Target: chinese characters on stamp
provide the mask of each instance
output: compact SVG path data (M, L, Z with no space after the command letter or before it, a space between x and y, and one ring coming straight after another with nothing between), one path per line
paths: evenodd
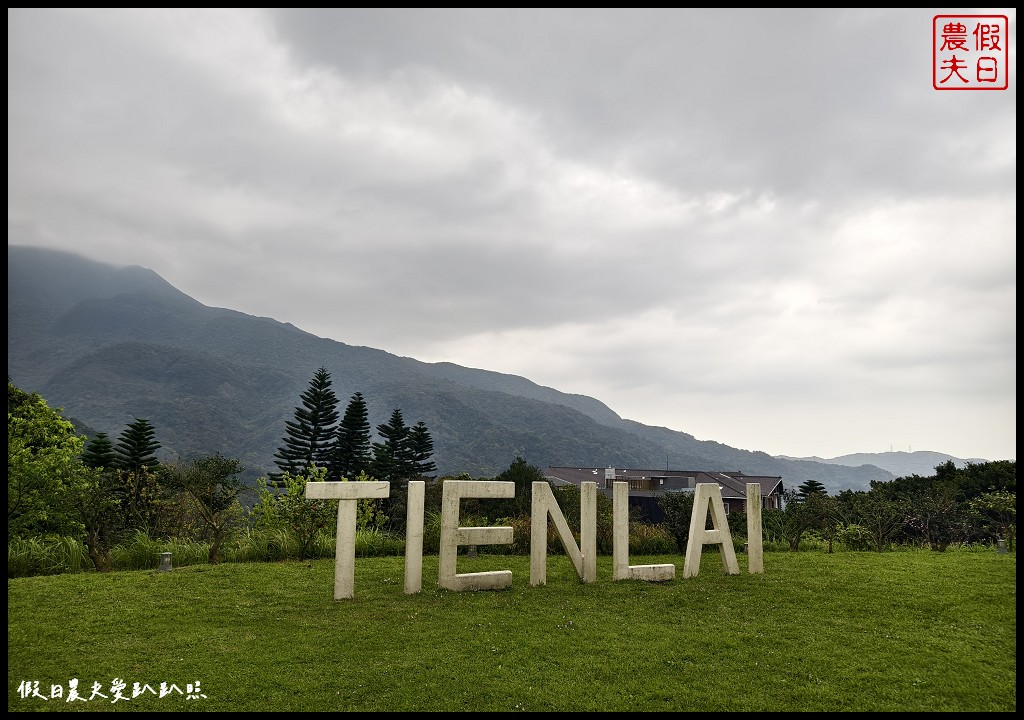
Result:
M1004 90L1008 88L1008 31L1008 18L1004 15L935 15L933 19L933 87L938 90Z

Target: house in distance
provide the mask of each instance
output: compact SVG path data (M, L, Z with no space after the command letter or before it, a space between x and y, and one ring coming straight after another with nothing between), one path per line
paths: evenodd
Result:
M652 522L660 522L664 515L657 501L658 497L671 493L694 492L698 483L717 483L721 492L726 513L746 511L746 488L748 483L759 483L761 492L761 508L766 509L781 509L783 505L783 484L781 476L752 476L739 472L731 472L606 468L548 467L544 473L545 478L554 485L579 485L583 482L596 482L598 490L611 497L614 482L627 482L629 487L629 504L640 508L646 518Z

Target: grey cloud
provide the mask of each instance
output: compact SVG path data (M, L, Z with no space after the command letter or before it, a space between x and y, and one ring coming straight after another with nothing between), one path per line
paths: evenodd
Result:
M984 418L979 399L1015 392L1015 84L1006 92L939 93L930 88L930 9L762 10L278 9L270 11L135 11L9 9L9 238L82 251L97 259L147 265L202 302L275 318L341 341L501 370L663 418L659 397L691 408L671 421L702 438L702 428L733 427L737 438L755 437L782 411L793 426L814 397L831 398L836 428L884 410L895 418L926 399L931 417L958 416L958 425L921 420L920 433L1012 445L1005 402ZM805 433L823 443L826 421L810 419ZM734 419L717 420L715 397Z

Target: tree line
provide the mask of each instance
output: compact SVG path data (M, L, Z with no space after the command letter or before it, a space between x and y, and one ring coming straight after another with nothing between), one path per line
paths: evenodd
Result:
M97 570L110 570L112 548L138 534L154 539L199 538L210 543L208 562L219 563L220 551L229 531L250 519L239 498L245 490L255 496L256 506L247 511L254 523L299 534L307 545L313 535L329 525L335 512L323 504L304 500L304 484L310 480L359 480L382 479L401 483L434 471L432 438L424 422L408 428L399 408L378 428L382 441L371 442L366 402L360 393L354 394L340 425L329 373L320 367L286 427L285 445L277 451L279 473L274 473L272 482L257 481L257 489L246 488L240 476L244 469L238 460L217 455L165 462L158 461L156 430L146 418L135 418L114 442L106 432L96 432L90 440L77 434L74 425L36 393L27 393L8 381L8 538L79 537ZM365 507L364 524L380 524L385 517L381 508Z
M1001 539L1013 550L1016 524L1016 461L997 461L968 465L958 469L951 460L936 467L936 475L924 477L916 475L886 481L873 481L868 491L845 490L832 497L821 482L812 479L784 493L783 509L762 509L762 522L765 542L785 544L795 552L805 540L820 540L830 553L837 543L848 549L882 551L893 546L926 547L940 552L955 544L994 543ZM689 529L693 495L673 494L658 499L665 516L664 523L684 551ZM727 518L734 534L742 535L746 526L746 514L733 512Z
M258 480L255 489L242 483L240 462L219 455L159 463L155 430L145 418L135 418L114 442L103 432L87 440L39 395L22 391L9 382L9 428L8 519L9 551L12 538L77 538L98 570L110 569L112 548L137 536L160 540L185 539L209 543L208 562L220 562L220 550L231 532L251 530L283 533L298 543L298 557L312 556L317 540L335 529L336 504L304 498L307 481L387 479L393 486L388 499L359 502L358 530L387 535L393 549L404 535L407 480L425 476L427 525L437 530L443 483L448 478L430 479L432 442L423 422L408 428L399 409L377 427L381 441L371 442L365 399L354 393L342 417L326 370L320 367L302 395L278 453L278 473ZM761 512L766 547L782 545L794 551L809 542L855 550L883 550L899 544L943 551L952 544L993 543L1002 538L1012 550L1015 536L1015 461L999 461L956 468L952 462L937 467L934 477L915 476L873 483L869 491L844 491L831 497L820 482L810 481L786 491L784 507ZM465 500L462 510L468 524L515 526L513 547L491 547L492 552L520 552L528 545L531 483L545 480L541 471L518 457L496 480L515 483L513 499ZM632 552L651 555L686 551L693 496L676 492L658 498L665 520L654 524L631 512L630 545ZM611 553L612 525L611 499L598 493L598 553ZM579 490L574 487L554 487L557 500L575 533L579 530ZM746 515L735 511L728 516L732 537L741 545L746 533ZM453 479L474 479L464 473Z

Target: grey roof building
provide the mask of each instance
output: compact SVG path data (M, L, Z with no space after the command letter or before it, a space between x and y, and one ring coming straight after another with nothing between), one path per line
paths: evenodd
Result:
M599 490L610 496L614 482L628 482L631 503L644 504L640 498L656 499L660 495L677 492L693 492L698 483L717 483L721 491L726 512L745 512L747 497L746 488L749 483L759 483L762 509L782 509L783 485L781 476L753 476L738 472L604 468L548 467L544 473L546 479L554 485L579 485L583 482L596 482Z

